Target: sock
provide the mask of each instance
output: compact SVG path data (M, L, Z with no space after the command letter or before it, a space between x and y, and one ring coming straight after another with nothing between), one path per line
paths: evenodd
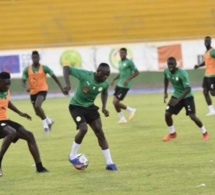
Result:
M52 119L47 116L46 115L46 120L48 124L50 124L54 121Z
M209 105L208 107L210 112L215 112L214 106L213 105Z
M125 118L122 112L118 112L119 119L125 119Z
M134 109L134 108L127 106L126 109L128 112L132 112Z
M44 128L48 128L48 124L46 119L44 119L43 121L42 119L43 125Z
M80 149L80 144L78 144L74 141L72 145L70 155L70 159L74 159L76 157L79 147Z
M175 129L173 125L172 126L168 126L170 134L171 134L175 133Z
M204 134L207 132L205 127L203 125L200 129L201 133Z
M113 164L112 158L111 157L110 150L108 149L104 150L102 150L106 160L106 161L107 166L109 164Z

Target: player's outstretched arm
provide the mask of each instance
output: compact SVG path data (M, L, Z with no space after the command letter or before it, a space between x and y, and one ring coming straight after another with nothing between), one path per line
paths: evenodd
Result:
M194 68L195 69L197 69L203 66L205 66L205 62L200 63L199 65L195 65Z
M21 116L27 118L29 120L31 120L31 116L26 113L21 112L18 108L14 107L16 106L14 105L13 104L10 100L9 102L8 107L10 109Z
M68 94L63 88L59 80L56 76L57 75L53 74L52 77L58 85L64 95L68 95Z
M63 74L65 82L66 87L65 85L64 90L68 92L69 92L71 88L71 85L69 77L70 73L70 67L68 66L64 66L63 69Z

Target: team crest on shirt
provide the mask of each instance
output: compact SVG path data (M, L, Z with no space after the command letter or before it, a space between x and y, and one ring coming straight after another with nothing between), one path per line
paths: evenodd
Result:
M101 86L100 88L99 86L98 91L101 92L103 88Z
M85 87L81 90L85 93L87 93L89 90L89 88Z

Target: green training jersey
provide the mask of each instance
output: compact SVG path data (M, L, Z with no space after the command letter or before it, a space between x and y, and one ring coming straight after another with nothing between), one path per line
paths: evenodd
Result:
M42 65L43 67L43 69L44 73L49 74L51 76L54 74L52 70L47 66L46 65ZM23 80L27 80L28 76L28 70L29 66L25 67L25 68L23 72L22 77ZM39 66L36 67L32 66L32 69L34 73L38 71L39 70Z
M136 69L134 62L129 59L126 58L125 60L120 60L119 63L119 76L117 84L117 86L126 88L130 88L131 86L131 81L132 80L128 81L127 85L124 85L123 82L135 71L137 71L137 67Z
M164 71L164 75L171 83L173 87L174 91L172 96L176 97L177 98L181 96L185 89L185 88L190 87L190 84L189 77L186 71L182 69L178 68L173 74L167 67ZM192 91L191 91L184 97L186 98L192 96L193 96Z
M70 104L79 106L84 107L88 107L94 104L94 102L98 94L102 93L103 94L107 94L108 92L108 90L109 84L107 80L103 82L97 82L94 77L94 72L85 70L79 69L72 67L70 67L70 75L71 75L75 77L79 80L79 82L76 88L74 95L70 101Z

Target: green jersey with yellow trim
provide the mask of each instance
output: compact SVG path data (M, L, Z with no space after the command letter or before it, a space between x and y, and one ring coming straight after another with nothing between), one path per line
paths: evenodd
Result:
M187 87L190 87L190 84L189 77L186 71L182 69L178 68L173 74L167 67L164 71L164 76L170 81L172 85L174 90L173 95L173 96L177 98L181 96L184 91ZM192 90L184 97L186 98L192 96L193 96Z
M103 94L107 94L108 92L108 90L109 84L107 80L103 82L97 82L94 77L94 75L95 73L91 71L79 69L72 67L70 67L70 75L74 76L75 77L79 80L79 82L76 88L74 95L70 101L70 104L79 106L84 107L88 107L95 103L94 102L98 94L102 93Z

